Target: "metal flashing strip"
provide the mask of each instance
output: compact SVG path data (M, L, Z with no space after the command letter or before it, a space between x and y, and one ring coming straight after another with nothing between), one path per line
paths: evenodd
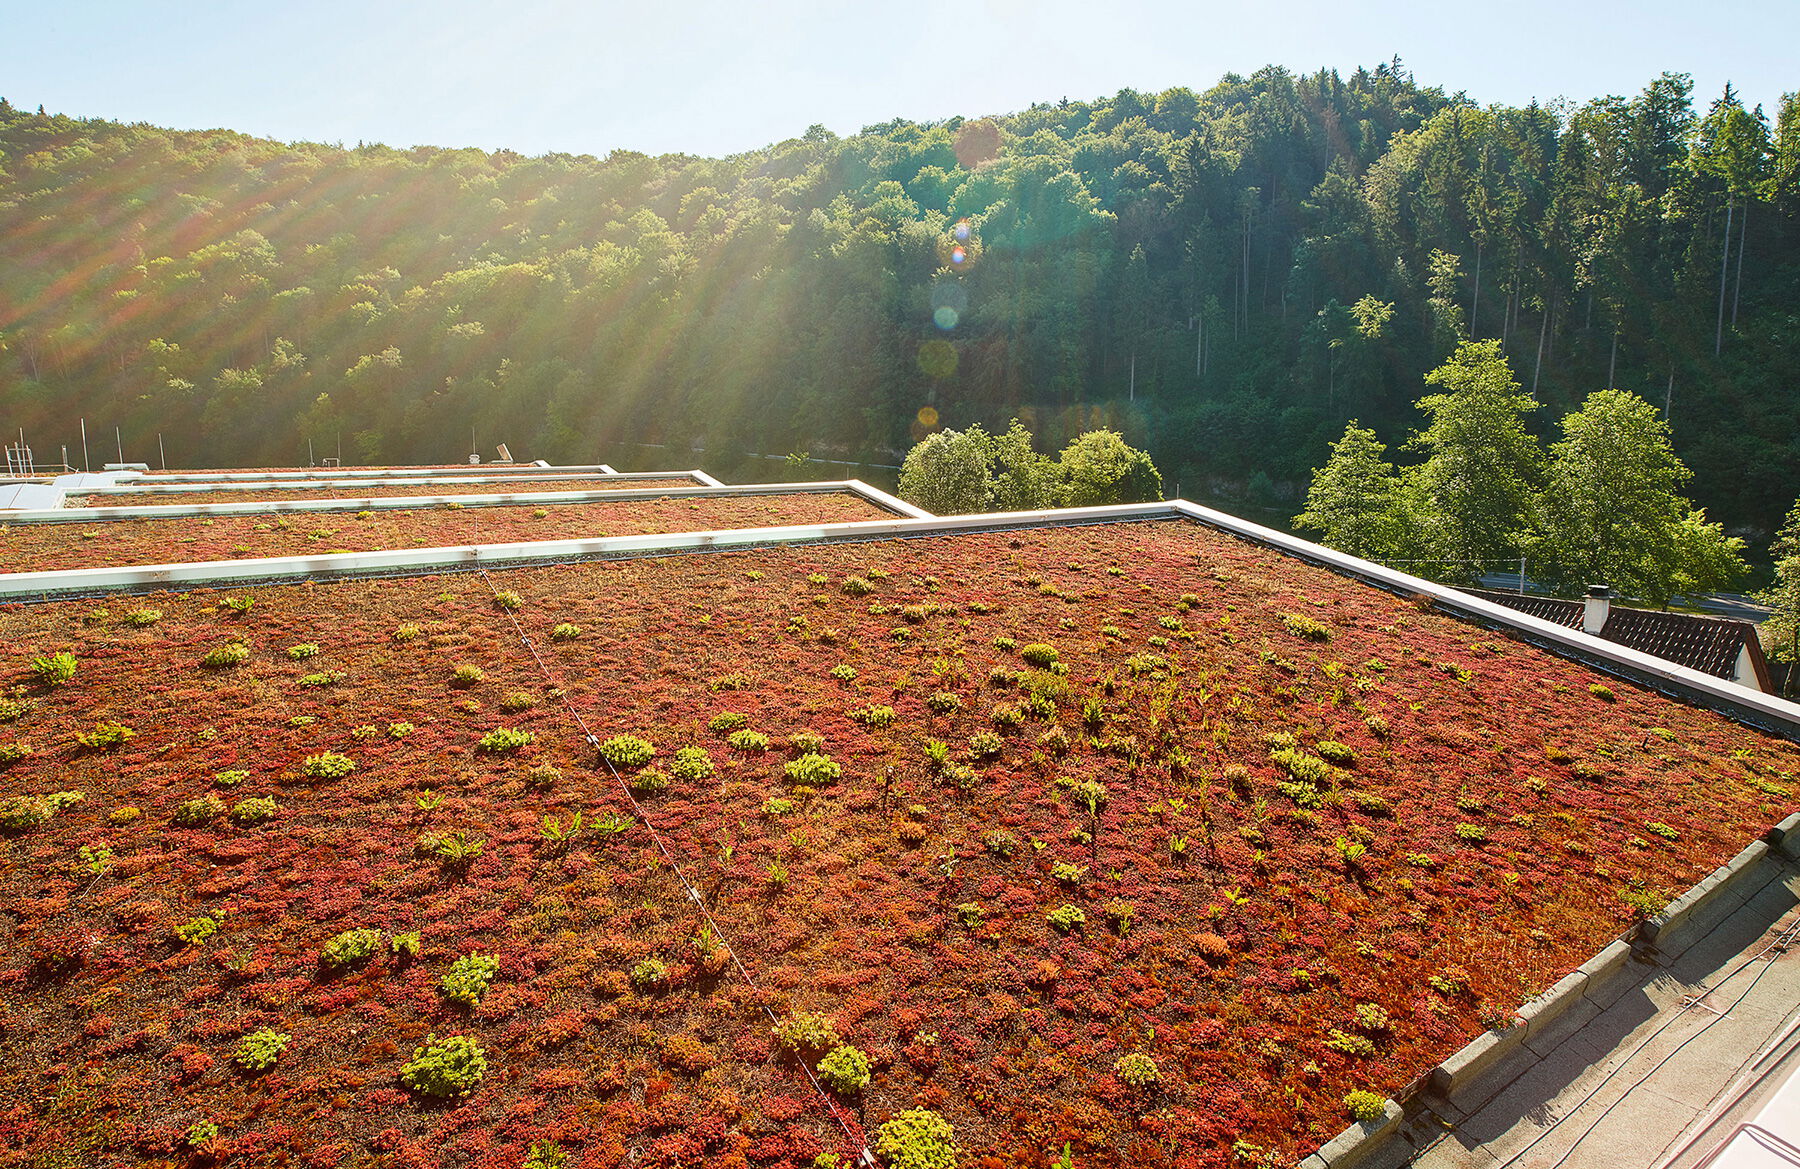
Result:
M1395 592L1426 597L1453 614L1486 626L1511 630L1535 645L1601 670L1725 713L1737 720L1800 740L1800 706L1483 600L1456 589L1388 568L1206 507L1179 501L973 515L421 549L379 552L0 575L0 602L157 588L454 571L580 559L672 554L777 545L1178 518L1190 520Z
M857 480L794 483L610 489L561 492L550 491L448 496L409 496L202 503L75 508L41 508L14 512L4 516L7 524L71 524L154 518L207 517L280 513L336 513L369 510L411 510L457 504L465 508L664 499L734 498L739 496L850 493L895 514L911 518L931 519L931 514Z

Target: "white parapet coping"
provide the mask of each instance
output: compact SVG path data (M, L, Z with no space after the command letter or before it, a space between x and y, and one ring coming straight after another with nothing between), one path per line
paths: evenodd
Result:
M232 492L261 490L273 486L296 491L351 491L364 487L428 481L434 487L535 482L548 483L601 478L626 482L685 479L702 486L722 487L723 483L699 470L607 474L598 470L529 469L491 474L440 475L428 479L412 475L321 479L306 477L285 480L176 482L160 479L140 478L109 485L89 487L65 487L65 494L93 496L179 494L216 491L224 495Z
M548 473L617 475L607 464L553 465L539 461L521 464L463 464L436 466L340 467L279 471L275 470L150 472L120 476L121 481L155 484L190 483L273 483L312 480L443 478L481 474L502 468L505 473L529 477Z
M1445 610L1487 626L1503 628L1557 654L1726 713L1734 718L1794 738L1800 738L1800 706L1581 632L1563 627L1445 586L1187 501L1180 500L1124 505L844 523L341 554L0 575L0 601L154 588L450 571L575 559L670 554L783 544L1162 519L1191 520L1399 593L1426 597Z
M405 496L88 507L84 508L42 508L12 512L0 518L6 524L83 524L136 519L202 517L283 513L334 513L383 510L418 510L455 504L466 508L678 499L728 498L750 496L849 493L896 514L912 518L931 518L931 514L858 480L795 483L611 489L558 492L552 491L446 496Z

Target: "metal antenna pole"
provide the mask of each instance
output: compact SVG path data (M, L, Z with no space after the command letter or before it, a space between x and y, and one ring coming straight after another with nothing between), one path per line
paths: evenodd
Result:
M82 445L84 464L83 469L84 473L88 473L91 469L87 446L87 438L85 428L85 417L80 420L81 427Z
M162 470L167 471L166 456L163 444L163 435L159 431L158 436L159 459L161 463Z
M115 437L118 453L119 461L122 465L124 462L122 447L122 438L119 427L115 425Z

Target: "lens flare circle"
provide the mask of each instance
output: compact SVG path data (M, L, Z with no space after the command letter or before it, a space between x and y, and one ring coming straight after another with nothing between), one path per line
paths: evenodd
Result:
M947 340L935 339L924 342L920 347L917 358L918 368L928 377L940 380L948 378L955 373L959 362L959 357L956 348Z
M918 409L916 417L920 426L927 428L933 428L938 425L939 417L938 413L934 407L927 405Z
M946 305L936 309L933 314L933 322L940 329L947 332L953 330L959 322L960 316L956 309Z

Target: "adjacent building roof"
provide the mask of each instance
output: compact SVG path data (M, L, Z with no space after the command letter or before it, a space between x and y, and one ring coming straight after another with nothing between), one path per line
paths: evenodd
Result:
M1754 624L1726 618L1632 608L1611 605L1598 637L1716 676L1773 692L1768 668ZM1584 601L1469 588L1471 594L1569 628L1583 629ZM1747 654L1753 677L1744 677L1739 658Z

